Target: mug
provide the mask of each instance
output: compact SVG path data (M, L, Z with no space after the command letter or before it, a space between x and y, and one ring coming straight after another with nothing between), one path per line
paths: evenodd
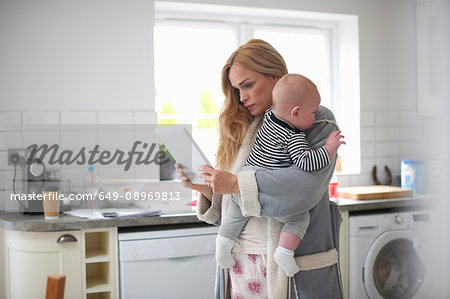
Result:
M45 219L56 219L59 217L60 205L60 201L59 197L60 195L59 191L44 191L42 192L43 198L43 207Z

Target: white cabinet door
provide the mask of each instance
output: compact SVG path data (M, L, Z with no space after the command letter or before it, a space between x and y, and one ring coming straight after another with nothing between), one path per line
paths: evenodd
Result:
M422 0L418 0L416 13L417 31L417 81L418 115L436 115L439 111L440 104L444 97L445 89L444 83L445 73L445 59L443 50L445 40L443 34L444 34L443 17L439 12L439 8L438 1Z
M3 230L3 237L4 274L6 299L39 299L45 298L45 293L48 274L60 273L66 276L65 290L64 299L78 299L82 297L81 274L82 272L80 239L81 235L80 231L42 232L27 232Z

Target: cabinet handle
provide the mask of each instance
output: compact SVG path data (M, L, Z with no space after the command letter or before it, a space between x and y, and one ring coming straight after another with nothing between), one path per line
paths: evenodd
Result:
M65 235L61 235L57 240L56 243L59 244L66 242L77 242L77 240L73 235L69 234L63 234Z

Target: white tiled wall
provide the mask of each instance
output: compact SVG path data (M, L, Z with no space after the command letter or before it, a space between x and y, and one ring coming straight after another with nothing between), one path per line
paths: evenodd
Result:
M51 111L47 112L11 112L0 112L0 200L0 210L15 210L19 208L17 202L12 202L6 198L13 188L14 166L8 166L7 159L7 148L22 148L24 144L37 143L58 144L65 149L72 149L80 146L75 140L83 140L83 144L88 148L96 144L111 149L120 148L120 144L128 150L135 137L137 138L142 132L131 133L125 132L121 134L120 129L107 131L91 130L93 128L104 128L100 125L106 125L118 124L123 130L123 125L144 124L156 124L156 113L152 111L82 111L72 112L68 111L60 112ZM129 171L123 172L123 166L106 165L97 167L98 175L101 180L112 180L159 179L159 168L154 164L147 166L143 165L131 167ZM70 186L73 191L81 191L83 180L87 174L86 166L73 165L67 166L51 165L50 169L58 169L65 184ZM16 191L21 191L22 168L18 167L16 173ZM61 125L90 125L84 131L82 126L76 126L74 130ZM145 136L148 138L151 131Z
M400 184L400 168L401 160L412 159L417 159L421 160L431 158L426 156L426 145L424 140L426 117L418 116L416 112L412 110L399 111L387 110L366 110L361 112L361 174L341 175L337 177L341 186L371 185L374 184L371 173L374 166L377 166L377 176L380 182L386 182L387 178L384 169L386 165L391 171L394 184Z

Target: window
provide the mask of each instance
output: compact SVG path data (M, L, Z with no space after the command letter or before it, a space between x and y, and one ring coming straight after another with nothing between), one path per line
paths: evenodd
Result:
M241 44L252 38L260 38L267 41L279 51L286 61L289 73L301 73L315 82L321 95L323 105L331 109L336 116L342 105L337 87L336 72L337 59L336 52L336 22L332 22L322 16L320 20L312 18L310 13L302 18L289 12L276 10L221 6L164 2L155 2L154 45L155 75L155 109L158 114L158 124L192 124L193 135L213 164L218 141L217 120L223 101L221 86L221 70L230 54Z
M330 56L331 52L330 29L313 29L305 27L280 26L272 27L262 27L255 30L253 36L264 40L268 42L278 50L285 60L290 73L299 73L305 75L314 82L317 86L321 95L321 104L327 107L331 108L331 62Z
M155 86L156 92L155 101L159 124L192 124L193 136L207 155L209 160L213 163L218 141L218 135L216 130L218 114L223 102L223 96L220 83L220 75L223 64L235 47L234 32L228 28L205 22L186 22L170 21L172 22L156 23L154 30L155 72Z

